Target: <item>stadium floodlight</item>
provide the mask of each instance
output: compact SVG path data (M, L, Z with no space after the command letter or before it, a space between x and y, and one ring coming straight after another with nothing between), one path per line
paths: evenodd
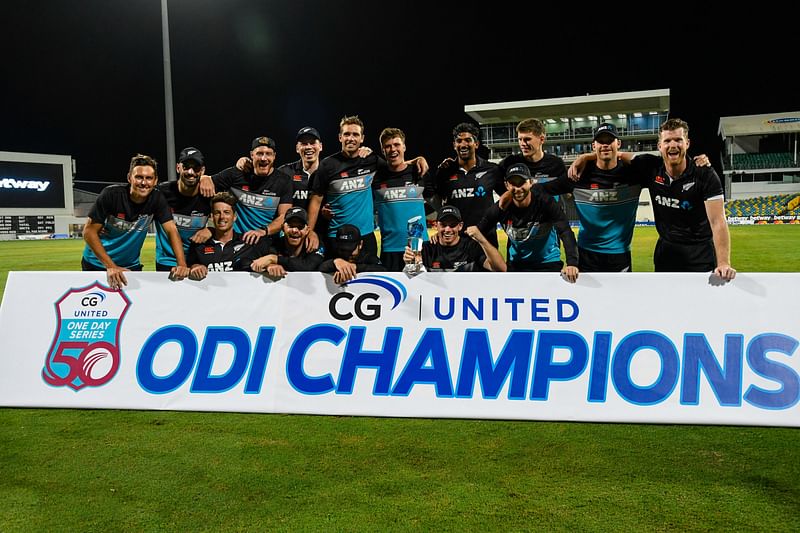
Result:
M617 113L617 117L620 119L624 119L627 118L625 114L620 113L618 115Z
M592 115L588 115L588 117L587 118L592 121L595 121L599 118L596 116Z
M642 113L640 112L636 112L632 114L636 118L640 118L642 117Z
M611 120L613 116L606 114L602 116L604 120ZM624 118L622 117L621 117L618 115L619 118Z
M562 117L560 118L561 122L566 123L570 122L569 121L569 119L564 117Z
M575 116L574 121L578 122L582 122L586 120L582 117L576 117Z
M551 118L549 118L545 121L549 124L555 124L556 122L556 120Z

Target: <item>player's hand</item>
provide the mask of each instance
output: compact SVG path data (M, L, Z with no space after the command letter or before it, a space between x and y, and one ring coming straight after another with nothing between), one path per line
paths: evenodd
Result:
M714 270L713 273L722 279L726 281L730 281L734 279L736 275L736 270L728 264L724 263L720 263Z
M248 173L252 171L253 167L251 159L247 157L242 157L237 160L235 167L239 170L244 173Z
M355 278L357 274L357 269L355 264L340 258L338 258L333 260L338 272L334 273L334 281L339 284L342 284Z
M575 283L577 281L579 274L579 269L574 266L564 266L562 269L561 274L564 279L571 283Z
M455 159L451 157L447 157L449 158L446 158L439 164L438 168L441 169L447 168L455 165L456 163Z
M585 162L579 157L569 166L567 173L569 179L573 181L578 181L583 171L585 166Z
M696 166L702 167L706 167L711 166L710 160L706 154L701 154L694 157L693 160Z
M413 160L419 175L422 176L427 173L430 167L425 158L420 156Z
M205 197L211 197L216 193L213 181L210 176L204 174L200 178L200 184L199 186L200 194Z
M328 203L327 203L322 206L320 210L320 214L328 220L331 221L334 216L334 212L331 208L330 204Z
M362 146L358 149L357 154L357 156L363 158L367 157L368 156L373 152L372 149L366 146Z
M211 232L209 228L203 228L199 230L189 238L190 242L197 243L202 243L207 241L212 236Z
M267 275L272 278L281 279L287 276L287 272L283 266L278 264L272 264L267 267Z
M429 236L430 243L434 245L438 245L440 240L438 231L432 235Z
M201 280L206 278L208 271L205 265L198 264L191 267L188 275L189 279L197 281Z
M110 288L114 290L118 290L122 288L127 285L127 281L123 271L129 270L115 265L107 269L107 280Z
M248 244L252 245L256 243L263 237L267 235L266 230L260 229L258 230L251 230L246 232L243 236L243 240Z
M250 267L253 272L263 273L267 270L269 266L277 261L277 256L274 254L270 254L265 256L257 258L251 262Z
M404 250L403 257L404 263L408 264L416 262L415 261L415 255L414 253L409 246L406 246Z
M311 252L316 251L319 247L320 242L319 241L319 237L315 231L311 230L307 235L305 241L305 245L306 251Z
M169 278L174 281L179 281L184 279L188 277L190 273L190 269L185 266L177 266L171 268Z
M479 243L483 243L487 242L486 238L478 228L477 226L468 226L465 231L465 234L471 238L475 241Z

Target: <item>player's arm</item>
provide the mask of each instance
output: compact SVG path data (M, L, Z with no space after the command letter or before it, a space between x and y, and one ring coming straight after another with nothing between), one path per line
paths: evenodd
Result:
M290 203L281 203L278 207L275 217L269 225L268 225L266 230L268 235L272 236L278 234L281 230L284 220L284 213L293 205Z
M465 231L466 235L470 237L480 245L486 257L483 267L487 270L495 272L507 272L507 266L498 249L489 242L477 226L469 226Z
M95 222L89 216L83 230L83 238L91 250L101 263L106 267L107 275L107 280L111 289L118 289L128 284L123 271L128 269L117 266L107 253L100 239L99 233L103 227L102 223Z
M169 220L160 224L168 236L171 247L176 258L177 267L172 267L170 275L171 279L180 280L185 279L189 274L189 269L186 262L182 241L176 225L173 220Z
M724 211L724 202L722 198L717 198L704 201L707 216L711 226L716 257L717 265L714 271L715 274L727 281L734 279L737 271L730 265L730 237L727 222Z

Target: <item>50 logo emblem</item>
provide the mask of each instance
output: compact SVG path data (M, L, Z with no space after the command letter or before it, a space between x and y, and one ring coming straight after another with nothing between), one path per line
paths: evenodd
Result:
M58 325L42 371L42 376L45 382L54 387L68 386L76 391L88 386L97 387L109 382L115 375L120 365L119 336L121 323L131 302L122 291L114 291L96 282L86 287L70 290L55 303Z

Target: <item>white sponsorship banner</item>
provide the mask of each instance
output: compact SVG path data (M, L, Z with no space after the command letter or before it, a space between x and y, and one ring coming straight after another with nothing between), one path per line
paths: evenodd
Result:
M161 272L126 273L129 283L122 292L108 289L104 273L76 272L11 272L0 309L0 406L154 409L385 416L800 426L800 363L798 359L800 280L799 274L739 274L732 283L718 284L704 274L582 274L574 286L554 274L425 273L410 279L402 274L365 273L342 288L320 273L293 273L279 282L248 273L211 273L203 282L172 282Z

